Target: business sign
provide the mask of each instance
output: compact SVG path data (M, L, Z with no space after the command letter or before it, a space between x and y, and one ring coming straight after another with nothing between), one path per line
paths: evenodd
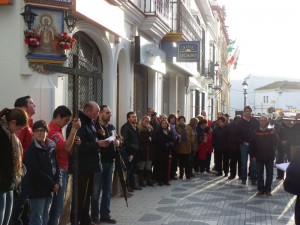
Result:
M200 58L200 42L198 41L179 41L181 42L177 42L177 62L199 62Z
M146 66L161 73L165 74L166 72L166 63L165 65L166 60L166 56L165 52L160 49L154 44L151 42L140 36L136 36L135 39L135 61L137 64L141 64Z
M0 5L12 5L13 4L13 0L0 0Z

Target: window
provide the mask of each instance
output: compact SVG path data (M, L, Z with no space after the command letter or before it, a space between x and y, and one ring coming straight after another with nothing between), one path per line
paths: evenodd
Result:
M268 103L268 96L263 96L263 103Z

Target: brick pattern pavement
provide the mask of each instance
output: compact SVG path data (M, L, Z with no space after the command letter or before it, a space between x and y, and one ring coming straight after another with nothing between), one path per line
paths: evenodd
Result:
M170 186L163 186L147 187L140 191L134 191L134 196L128 199L129 206L127 209L124 199L117 196L112 199L111 206L111 216L116 219L120 225L156 225L160 224L167 225L249 225L253 224L258 225L290 225L294 224L294 206L296 197L285 192L281 182L274 179L272 187L272 192L273 196L255 196L257 191L255 186L247 183L247 185L240 185L241 181L237 179L229 180L224 177L217 177L213 174L197 176L190 180L182 180L172 181Z

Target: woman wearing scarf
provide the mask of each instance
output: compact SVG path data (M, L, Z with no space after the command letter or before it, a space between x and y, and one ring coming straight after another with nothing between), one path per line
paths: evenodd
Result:
M48 221L50 206L51 208L52 199L53 195L57 193L61 186L61 175L60 170L58 164L56 160L55 150L56 146L54 142L50 139L46 138L49 131L47 123L42 120L38 120L40 121L35 122L32 128L33 132L33 141L32 143L26 152L24 162L26 166L28 171L29 181L29 198L31 202L31 206L30 225L46 225Z
M26 113L21 108L10 109L4 108L0 113L0 176L0 225L7 225L9 222L12 210L13 202L13 189L17 186L20 181L23 174L22 165L22 146L15 133L27 125L28 121Z
M180 172L179 179L183 179L183 175L185 172L186 178L186 179L190 179L191 175L189 158L191 154L191 150L192 144L195 140L195 134L191 127L185 124L186 120L184 116L180 116L178 119L179 124L177 125L176 129L181 138L179 143L177 147L179 162L179 168Z

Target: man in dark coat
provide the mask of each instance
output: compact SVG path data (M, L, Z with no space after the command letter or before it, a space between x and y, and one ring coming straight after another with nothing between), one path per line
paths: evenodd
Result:
M275 155L275 151L276 137L273 129L268 129L268 119L266 116L262 116L259 118L260 128L255 131L253 138L250 143L249 147L250 153L251 158L256 162L257 176L258 185L257 186L258 189L257 196L265 194L271 197L271 186L273 178L273 171ZM266 180L264 183L264 169L266 169Z
M78 211L77 215L78 221L82 225L88 225L92 224L90 214L89 216L90 201L93 189L93 182L94 174L101 171L100 147L106 148L109 145L110 141L98 140L94 123L98 116L100 109L99 105L95 102L91 101L84 106L83 111L79 111L79 117L81 121L81 126L76 135L80 137L81 143L78 148ZM71 210L71 224L74 225L74 206L72 203ZM67 137L71 130L71 123L67 130Z
M128 112L127 115L127 123L124 124L121 128L121 134L124 140L124 143L129 163L128 162L129 166L127 177L128 175L127 184L128 188L127 186L129 192L133 192L133 190L139 190L143 189L139 186L137 186L134 177L137 171L137 164L138 164L141 145L137 125L137 117L135 112Z
M248 157L249 151L249 144L253 136L253 132L257 129L259 128L259 121L251 116L252 110L250 106L246 106L244 109L243 115L239 124L239 139L240 143L241 159L241 166L242 174L241 176L242 180L242 184L245 185L246 184L247 176L248 161L249 155ZM255 163L250 157L250 175L252 182L253 185L256 185L257 176L256 174Z
M226 134L228 143L228 147L230 162L230 176L227 178L230 180L235 179L237 172L237 164L238 166L238 175L240 178L241 174L241 162L240 145L238 137L238 125L241 119L241 118L238 114L234 119L232 123L229 123L226 127Z

